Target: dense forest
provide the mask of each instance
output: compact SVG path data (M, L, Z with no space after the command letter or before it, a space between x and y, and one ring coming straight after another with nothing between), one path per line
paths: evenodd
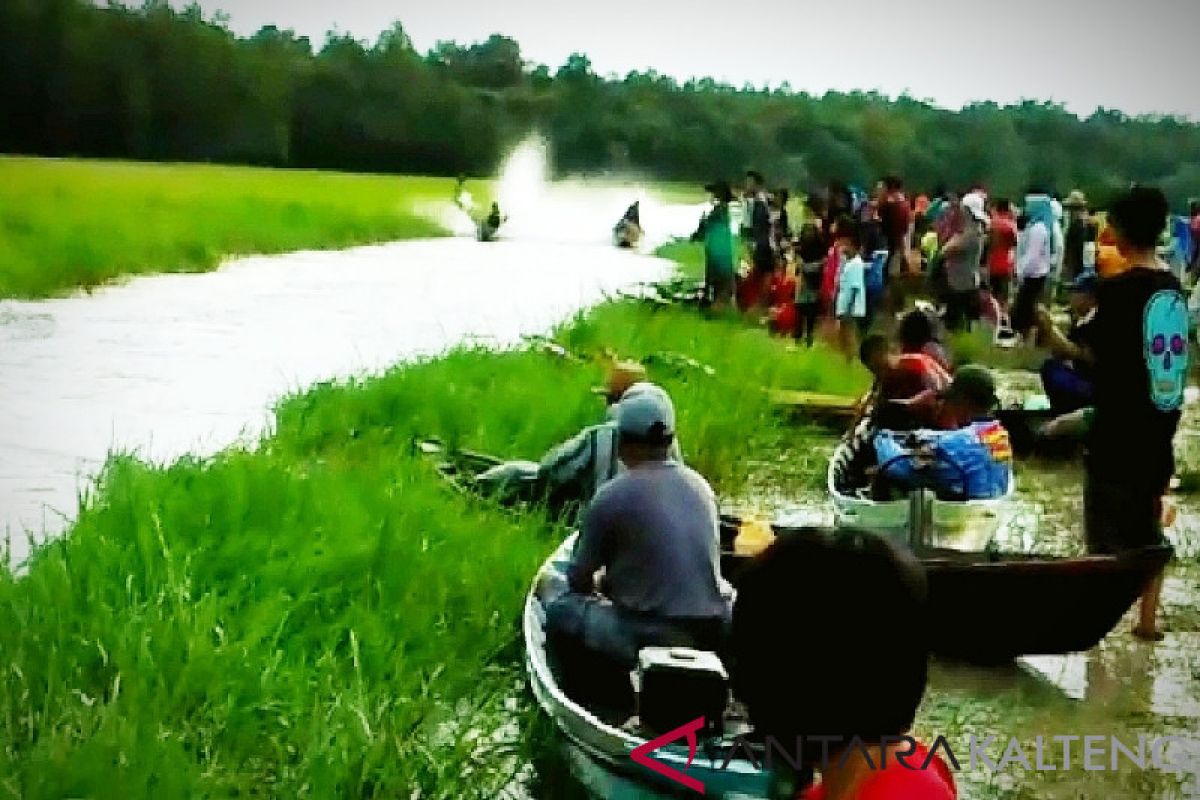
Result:
M206 19L197 6L178 11L159 0L134 8L114 3L102 8L80 0L0 0L0 151L36 154L204 161L432 174L487 174L508 146L534 129L550 138L558 172L646 171L660 178L700 181L759 168L777 185L805 188L834 178L861 183L892 172L923 188L984 183L996 194L1014 194L1034 183L1064 192L1077 187L1099 197L1131 181L1155 182L1178 203L1200 192L1200 126L1171 117L1133 118L1102 108L1083 120L1054 104L1031 102L1005 107L983 102L954 113L905 96L894 100L872 93L811 95L789 91L731 87L709 80L679 82L650 70L621 77L597 75L585 55L575 55L557 69L524 61L518 43L501 35L467 46L445 41L419 54L399 22L371 45L332 33L319 48L290 31L267 26L248 39L235 36L219 17Z

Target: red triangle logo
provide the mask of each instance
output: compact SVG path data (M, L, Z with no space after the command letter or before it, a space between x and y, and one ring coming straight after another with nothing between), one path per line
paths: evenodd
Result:
M649 757L651 753L676 740L686 738L689 750L688 759L684 769L690 766L695 756L697 748L697 732L705 726L705 719L700 717L637 747L631 753L631 760L674 782L701 794L705 793L704 783Z

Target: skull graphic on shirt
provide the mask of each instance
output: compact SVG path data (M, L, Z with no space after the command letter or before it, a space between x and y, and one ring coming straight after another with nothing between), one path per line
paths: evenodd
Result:
M1185 297L1176 290L1162 290L1153 295L1145 307L1144 318L1144 355L1149 375L1151 399L1160 411L1176 411L1182 406L1189 358L1188 349L1189 321Z

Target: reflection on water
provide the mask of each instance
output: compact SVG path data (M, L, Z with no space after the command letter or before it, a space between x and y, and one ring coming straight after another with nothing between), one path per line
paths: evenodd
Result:
M269 423L272 400L323 379L381 370L401 359L436 353L464 340L504 346L541 331L631 282L665 277L671 265L619 250L610 244L610 228L639 190L610 186L588 195L581 186L546 187L539 180L514 180L532 163L518 153L500 185L513 199L511 227L502 241L485 244L466 238L398 243L333 253L317 252L240 259L211 274L146 276L84 296L37 302L0 301L0 537L7 530L16 563L27 553L26 530L39 535L60 530L77 508L77 493L111 450L134 450L147 459L166 462L187 453L209 454L239 439L254 441ZM697 218L697 209L646 203L644 212L657 237L689 233ZM448 200L438 214L461 215Z

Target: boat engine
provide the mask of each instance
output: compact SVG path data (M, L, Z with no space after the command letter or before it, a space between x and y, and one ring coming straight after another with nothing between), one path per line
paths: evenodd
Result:
M660 733L673 730L698 718L704 718L703 733L720 734L729 698L728 675L720 659L715 653L684 648L650 647L639 651L637 675L638 697L638 714L642 727Z

